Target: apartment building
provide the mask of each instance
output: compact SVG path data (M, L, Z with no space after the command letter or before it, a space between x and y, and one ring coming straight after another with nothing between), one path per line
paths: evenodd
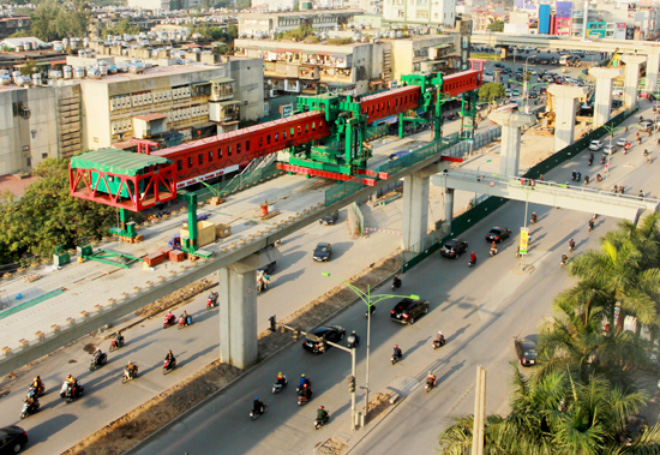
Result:
M386 21L396 23L431 25L438 25L448 27L453 27L456 19L456 0L383 0L383 17Z
M249 37L270 36L275 33L279 33L297 29L302 26L309 26L320 32L341 29L355 16L364 13L356 9L354 10L321 10L290 12L264 13L242 13L238 15L238 22L239 36L244 37Z

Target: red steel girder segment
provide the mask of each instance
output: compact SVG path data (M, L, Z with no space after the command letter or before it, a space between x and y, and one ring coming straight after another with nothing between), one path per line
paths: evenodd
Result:
M69 167L70 194L75 197L137 212L153 206L159 203L168 201L176 198L176 182L173 164L166 166L160 167L157 172L149 172L132 176L101 171L94 169L73 168ZM114 187L115 191L111 193L99 189L100 185L106 188ZM128 196L121 196L123 190Z
M278 162L276 168L289 172L306 175L312 175L334 180L344 181L355 180L359 180L363 184L369 186L374 186L376 182L374 179L369 179L365 178L361 179L350 175L316 169L293 165L286 163Z
M360 105L361 113L367 115L367 123L372 123L377 120L401 113L412 109L416 109L419 105L421 93L420 87L415 85L410 85L367 96L360 99Z
M443 77L442 93L443 93L453 97L463 93L478 89L482 84L482 71L478 70L468 70L462 72L451 74Z

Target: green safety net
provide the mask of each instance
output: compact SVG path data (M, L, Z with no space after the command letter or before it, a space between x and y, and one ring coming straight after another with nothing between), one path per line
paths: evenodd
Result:
M125 151L113 148L103 148L76 156L71 159L71 167L74 169L91 169L121 175L135 176L143 170L152 166L169 164L170 162L167 158Z

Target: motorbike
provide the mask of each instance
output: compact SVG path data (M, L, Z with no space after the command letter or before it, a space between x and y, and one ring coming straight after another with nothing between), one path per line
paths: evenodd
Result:
M272 391L273 394L279 393L288 383L288 380L286 376L284 374L283 377L284 380L282 384L278 383L277 382L273 384Z
M307 379L306 382L308 387L311 387L311 380ZM296 393L299 393L302 387L298 386L296 389Z
M605 164L606 162L606 157L603 155L601 158L600 162L601 164Z
M185 316L184 318L183 314L179 319L178 321L177 328L181 329L190 325L192 325L192 317L189 315Z
M106 353L102 353L102 354L98 356L94 355L91 360L89 368L90 371L94 371L98 369L107 363L108 358Z
M165 329L175 324L176 320L176 318L172 313L172 315L168 317L167 313L164 318L163 324L163 328Z
M437 384L437 380L436 379L432 380L433 381L427 379L425 387L425 391L428 392L432 390L436 385Z
M601 182L602 180L602 176L599 174L597 174L596 177L597 182Z
M40 411L40 406L37 402L31 405L26 401L28 400L24 401L22 409L20 415L20 419L22 420L33 414L35 414Z
M252 410L249 415L250 419L254 421L256 419L267 411L267 405L263 404L263 408L260 410Z
M593 162L593 158L589 158L588 163L589 166L592 166Z
M588 231L591 232L593 230L594 226L594 221L592 220L590 220L588 224Z
M315 421L314 425L316 430L320 429L322 427L329 422L329 415L326 413L325 417L322 419L317 418Z
M400 279L396 278L395 278L392 283L391 288L393 291L401 287L402 283Z
M490 256L492 257L498 253L497 249L491 248L489 252Z
M122 374L121 381L124 384L133 380L137 378L138 377L138 373L137 366L133 374L129 374L128 370L124 368L124 373Z
M560 264L562 268L568 261L568 257L566 255L562 255L562 258Z
M365 318L369 317L369 311L371 314L372 319L375 315L376 309L376 307L373 303L370 307L370 310L365 311Z
M569 245L569 252L573 252L575 248L575 244L574 242L570 242Z
M313 393L310 389L310 394L309 398L305 396L301 395L298 396L297 403L300 406L302 406L308 403L313 397Z
M29 385L28 390L28 395L33 392L35 396L40 397L44 395L46 390L45 386L38 387L38 388L34 386L33 382L32 384Z
M212 292L208 297L206 308L206 310L210 310L218 305L217 301L218 295L216 292Z
M60 392L60 396L65 399L67 403L69 403L81 397L84 393L84 387L79 381L76 385L70 384L65 381L62 388Z
M395 364L402 359L403 355L399 355L399 356L393 354L391 357L391 364L393 365Z
M438 339L433 340L432 345L434 350L444 346L446 342L446 341L444 337L440 340L436 340Z
M167 359L165 359L163 364L162 371L163 375L165 375L172 371L176 368L176 359L175 359L171 361Z
M124 343L123 337L121 338L114 337L111 341L110 348L109 346L109 351L111 352L122 347L123 347Z
M537 220L538 222L538 217L534 215L533 217L532 215L531 222L532 224L536 224Z
M476 263L476 257L474 260L470 259L469 263L468 261L468 266L471 267L473 267Z

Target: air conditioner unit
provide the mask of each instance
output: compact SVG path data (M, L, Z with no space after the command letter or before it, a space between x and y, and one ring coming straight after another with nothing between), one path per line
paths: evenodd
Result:
M270 98L278 97L277 96L277 90L271 89L270 91L269 89L269 94Z

